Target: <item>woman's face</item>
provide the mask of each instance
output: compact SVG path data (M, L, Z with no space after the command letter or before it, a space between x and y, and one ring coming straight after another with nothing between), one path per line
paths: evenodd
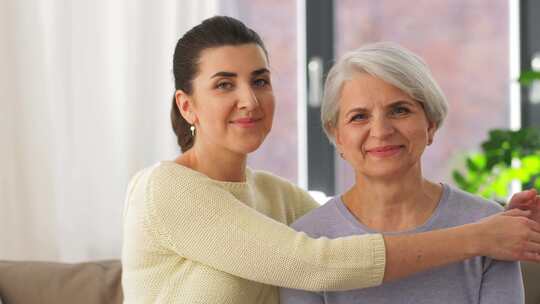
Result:
M422 106L403 91L377 78L365 73L357 73L353 79L345 82L341 92L339 117L334 133L338 150L342 153L344 158L352 165L357 174L373 177L380 177L384 178L401 177L412 170L421 170L420 163L420 158L425 148L432 140L436 128L434 123L429 122Z
M235 46L225 46L207 49L201 53L199 61L199 72L193 81L193 94L189 96L193 122L196 128L196 136L195 145L204 145L205 149L225 149L235 153L246 154L255 150L261 145L271 128L274 110L274 99L267 59L262 49L257 44L246 44Z

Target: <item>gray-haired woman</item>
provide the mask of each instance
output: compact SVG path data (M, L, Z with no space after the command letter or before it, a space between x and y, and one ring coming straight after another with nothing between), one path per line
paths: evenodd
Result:
M405 235L471 223L501 211L501 206L447 185L430 181L422 175L421 157L426 147L432 143L447 114L447 101L422 59L399 45L387 42L366 45L343 56L332 68L327 78L321 116L325 132L342 156L353 168L356 174L356 183L348 191L305 215L291 225L296 229L305 232L312 237L326 237L331 238L378 233L388 236ZM377 287L337 292L312 292L283 288L281 295L281 304L324 303L460 303L523 303L523 285L518 262L506 262L484 257L475 257L398 281L389 282Z

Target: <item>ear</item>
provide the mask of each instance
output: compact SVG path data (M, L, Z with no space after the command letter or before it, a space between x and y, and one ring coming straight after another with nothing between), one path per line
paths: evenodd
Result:
M194 105L191 96L190 96L183 91L182 90L178 90L175 92L175 96L176 104L183 118L190 124L194 124L198 121L197 116L194 110Z
M342 145L342 141L340 135L339 128L336 128L333 124L329 123L327 123L327 130L329 130L332 135L333 135L336 148L337 149L339 154L342 155L342 151L341 147Z
M437 126L435 122L429 121L428 122L428 146L432 144L433 143L434 135L437 129Z

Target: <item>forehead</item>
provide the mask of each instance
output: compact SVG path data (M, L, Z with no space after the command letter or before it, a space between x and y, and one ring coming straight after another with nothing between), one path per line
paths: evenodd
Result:
M366 73L355 73L352 78L352 79L345 81L342 87L340 98L340 106L366 106L385 105L393 103L397 101L413 101L413 99L405 92L393 85L379 78Z
M241 44L243 45L224 46L209 48L202 51L199 60L199 75L212 74L218 71L223 71L239 73L244 72L250 73L254 70L263 68L267 68L268 64L264 51L256 44Z

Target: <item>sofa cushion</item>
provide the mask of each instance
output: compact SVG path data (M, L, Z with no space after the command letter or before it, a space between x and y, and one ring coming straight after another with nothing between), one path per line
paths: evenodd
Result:
M117 260L111 260L74 264L43 262L13 261L0 261L0 294L5 304L32 303L54 303L58 304L69 303L92 304L122 303L121 274L121 263Z
M521 261L521 265L525 290L525 304L540 304L540 263L522 262Z

